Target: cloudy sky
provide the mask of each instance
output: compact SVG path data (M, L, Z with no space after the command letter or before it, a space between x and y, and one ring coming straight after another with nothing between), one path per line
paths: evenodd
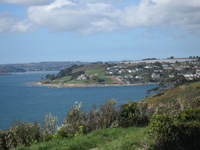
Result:
M200 0L0 0L0 64L11 63L22 63L48 61L110 61L133 60L139 60L145 58L166 58L172 56L179 58L193 56L200 56Z

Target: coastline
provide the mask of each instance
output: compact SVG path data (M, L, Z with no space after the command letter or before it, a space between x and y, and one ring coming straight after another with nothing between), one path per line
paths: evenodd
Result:
M111 87L116 86L131 86L144 85L157 84L159 83L147 82L149 83L144 83L128 84L101 84L95 83L95 84L79 83L74 84L68 83L64 83L54 84L50 83L52 84L43 84L40 82L34 82L30 83L30 85L34 86L38 86L53 87L61 88L74 87L109 87L113 86Z

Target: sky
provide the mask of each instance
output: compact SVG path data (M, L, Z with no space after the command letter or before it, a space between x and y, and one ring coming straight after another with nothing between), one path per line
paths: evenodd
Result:
M190 56L200 56L200 0L0 0L0 64L23 63L49 61L85 61L89 62L104 61L140 60L147 58L154 58L163 59L173 56L176 58L187 58Z

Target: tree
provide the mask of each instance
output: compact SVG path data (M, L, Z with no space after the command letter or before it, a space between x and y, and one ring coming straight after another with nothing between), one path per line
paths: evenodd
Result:
M105 81L105 80L98 77L99 76L94 76L92 79L97 82L100 83Z
M162 64L159 62L157 61L153 64L159 67L161 69L163 69Z
M46 74L46 79L48 79L52 81L56 79L55 75L53 74L50 75L49 73L47 76Z

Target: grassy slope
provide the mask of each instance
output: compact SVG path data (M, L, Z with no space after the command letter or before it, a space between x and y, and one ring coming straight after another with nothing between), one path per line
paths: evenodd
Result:
M16 149L19 150L86 150L94 148L98 148L100 150L127 150L131 150L141 148L145 145L142 144L144 137L144 132L146 128L140 128L133 127L129 128L111 128L102 130L98 130L86 135L81 136L70 139L55 139L50 141L37 144L33 145L30 147L23 147Z
M193 82L195 83L185 84L183 85L178 87L166 90L164 92L157 94L154 95L150 97L147 97L140 101L143 103L148 103L148 108L150 109L154 108L159 107L163 110L166 109L166 111L179 110L189 109L198 107L200 103L200 82Z
M102 83L106 84L110 84L114 83L114 82L111 77L106 75L105 72L105 71L107 67L106 65L98 64L88 64L90 65L85 65L79 68L75 69L72 71L73 73L79 71L84 70L88 76L92 76L91 75L99 77L100 79L104 79L105 81ZM66 76L61 78L60 78L54 81L54 83L59 83L64 81L66 83L71 83L75 84L78 83L95 83L97 82L91 79L87 80L73 80L69 81L71 77L72 76ZM67 82L65 81L68 80Z

